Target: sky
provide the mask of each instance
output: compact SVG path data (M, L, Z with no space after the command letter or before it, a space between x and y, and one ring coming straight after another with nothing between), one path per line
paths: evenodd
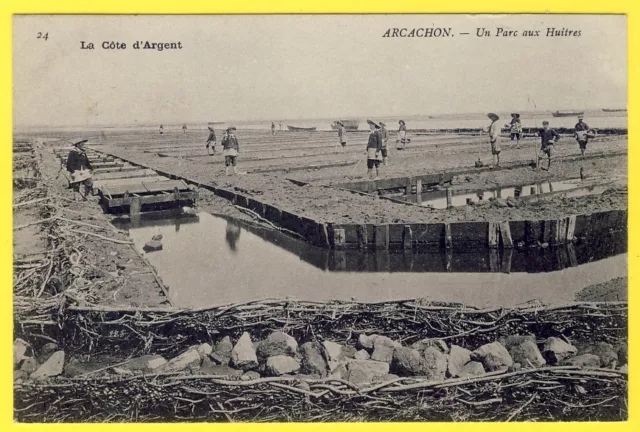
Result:
M627 106L627 23L625 15L346 15L120 16L42 16L15 16L13 20L13 105L15 126L109 125L198 123L212 121L419 115L497 111L618 108ZM451 28L453 38L382 38L388 28ZM134 41L182 42L182 50L132 50ZM544 37L547 28L580 30L580 37ZM127 50L102 50L102 41L126 42ZM520 32L517 38L494 36L497 27ZM522 30L541 30L541 37L522 37ZM476 28L486 28L492 32L491 37L476 37ZM81 41L94 42L95 50L80 50ZM48 35L47 40L37 38L38 31Z

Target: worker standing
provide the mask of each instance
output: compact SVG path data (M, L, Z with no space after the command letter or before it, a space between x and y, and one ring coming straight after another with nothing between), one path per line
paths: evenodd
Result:
M338 127L338 142L341 146L343 153L346 149L347 142L346 133L346 129L341 121L337 121L336 124Z
M401 146L396 147L400 150L404 149L406 145L407 141L407 129L404 120L399 120L398 138L397 138L396 142L401 144Z
M215 131L212 127L208 127L209 133L209 135L206 142L206 148L209 149L210 144L212 148L212 156L215 155L216 137Z
M543 128L539 130L539 134L541 138L541 149L544 154L546 154L548 161L547 171L550 169L551 159L554 153L554 145L560 138L559 134L555 130L550 128L548 121L543 121Z
M575 126L575 136L580 148L581 154L583 157L585 154L587 145L591 130L589 126L583 121L584 117L583 115L578 115L578 122Z
M186 124L183 124L182 131L183 129L183 134L187 135L186 134L187 127Z
M366 120L370 127L370 134L368 140L366 153L367 155L367 175L372 178L374 167L375 169L375 175L373 179L378 179L378 171L381 160L381 154L382 142L380 132L379 133L380 126L372 120Z
M93 186L91 171L91 164L84 148L84 146L87 140L82 140L73 144L74 148L70 152L67 159L66 168L70 175L71 179L69 183L71 188L75 191L78 191L85 200L90 192ZM83 191L80 191L80 186L83 186Z
M160 128L160 133L162 136L163 132L163 126L161 123Z
M271 131L272 135L275 135L275 124L273 121L271 124Z
M516 113L511 113L512 119L509 125L511 142L515 139L519 144L520 137L521 139L522 127L520 118L520 114Z
M230 175L229 170L231 166L233 170L233 173L237 175L237 157L239 153L239 144L237 138L235 134L236 127L231 127L227 128L226 133L222 140L223 154L225 158L225 167L226 175Z
M382 142L381 145L381 149L382 161L383 165L387 166L388 154L388 149L387 145L389 137L389 134L385 124L386 123L380 122L380 134Z
M494 165L496 167L500 167L500 160L499 156L501 151L500 142L500 128L497 123L499 119L498 115L494 113L489 113L488 116L492 121L492 122L488 128L490 142Z

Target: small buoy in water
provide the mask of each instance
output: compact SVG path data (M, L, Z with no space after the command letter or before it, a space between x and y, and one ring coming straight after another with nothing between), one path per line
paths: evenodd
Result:
M196 213L195 209L194 208L185 206L185 207L182 208L183 213L189 215L195 215Z

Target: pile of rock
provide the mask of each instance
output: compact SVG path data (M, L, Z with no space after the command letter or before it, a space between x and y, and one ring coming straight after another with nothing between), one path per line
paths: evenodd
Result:
M627 354L626 346L615 348L610 344L600 343L579 348L560 338L550 337L539 342L534 335L513 335L478 347L473 351L457 345L448 345L440 339L426 339L406 346L385 336L360 334L353 345L329 341L309 341L300 345L292 336L276 330L262 341L254 342L246 331L234 344L228 335L213 345L206 343L189 347L186 351L168 361L158 354L135 358L110 370L119 374L185 372L220 376L229 379L253 380L265 376L297 376L301 378L339 378L360 386L387 381L401 377L421 377L436 381L452 378L468 378L482 375L489 372L518 370L524 368L537 368L547 365L570 365L586 368L615 368L620 364L625 365L621 369L626 370ZM54 352L45 363L38 366L32 365L33 359L25 356L27 349L17 340L14 349L14 365L18 366L18 371L29 370L19 378L45 378L60 374L64 362L64 351Z
M21 381L27 379L44 379L57 376L62 373L65 362L65 352L59 349L55 343L48 343L43 346L38 354L35 353L30 344L19 338L14 341L13 351L14 381Z

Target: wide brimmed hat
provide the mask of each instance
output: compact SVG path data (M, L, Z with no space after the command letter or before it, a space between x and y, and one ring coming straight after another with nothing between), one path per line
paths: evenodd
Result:
M401 124L399 123L404 124L405 124L404 120L399 120L400 121L397 123Z
M379 121L380 126L386 126L386 124L385 123L381 121L380 123Z
M76 147L84 144L89 141L86 139L79 141L74 143L73 146L77 146Z
M495 121L499 120L500 117L497 114L493 113L488 113L487 115L491 120Z
M583 114L579 114L581 115L578 115L578 119L584 119L584 115Z
M338 125L343 126L343 123L340 121L339 121L334 122Z
M227 128L226 131L237 130L235 126L231 126Z
M373 125L377 128L380 128L380 125L377 123L373 121L368 119L367 122L368 124L372 124Z
M549 121L546 120L542 122L543 125L547 124L548 126L549 122Z

